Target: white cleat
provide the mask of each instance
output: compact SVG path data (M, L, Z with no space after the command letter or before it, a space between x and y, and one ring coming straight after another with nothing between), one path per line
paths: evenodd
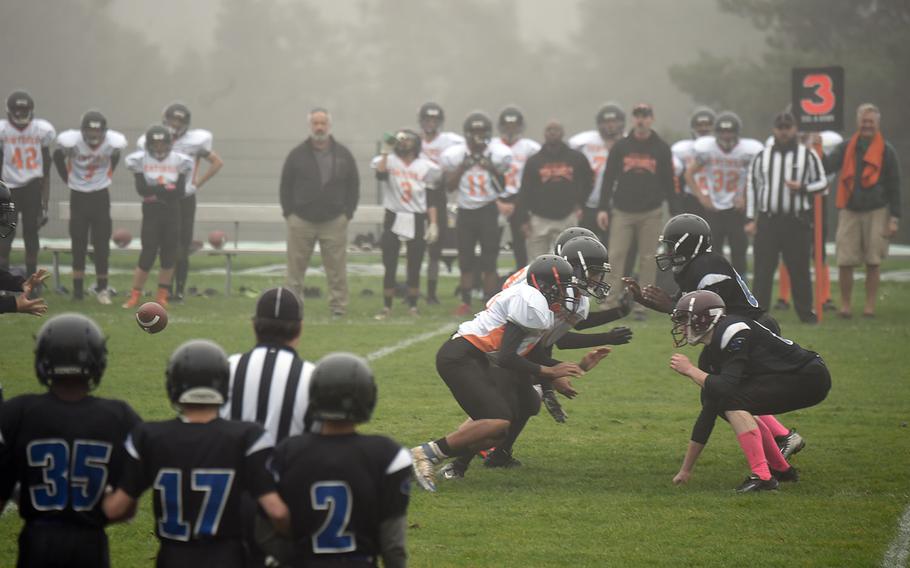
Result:
M429 492L436 492L434 465L434 461L427 455L427 450L432 451L425 443L424 445L415 447L411 449L412 461L412 469L417 483L425 490Z
M97 293L97 299L100 304L105 305L111 305L112 301L110 292L107 288Z

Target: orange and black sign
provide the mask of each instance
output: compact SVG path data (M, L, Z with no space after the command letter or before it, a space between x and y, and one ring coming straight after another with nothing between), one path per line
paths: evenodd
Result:
M844 127L845 83L843 66L818 68L793 68L792 73L792 111L796 119L799 130L809 132L816 132L828 130L842 131Z

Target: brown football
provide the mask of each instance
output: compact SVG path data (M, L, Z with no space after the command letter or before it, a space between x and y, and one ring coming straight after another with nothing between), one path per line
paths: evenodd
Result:
M127 229L119 228L114 230L111 237L113 241L118 248L124 248L128 247L132 239L132 235Z
M168 322L167 310L159 304L155 302L148 302L141 305L136 312L136 321L141 329L150 334L154 334L164 330Z
M226 241L226 235L224 231L220 230L215 230L210 232L208 236L208 240L211 246L216 249L221 249L224 245Z

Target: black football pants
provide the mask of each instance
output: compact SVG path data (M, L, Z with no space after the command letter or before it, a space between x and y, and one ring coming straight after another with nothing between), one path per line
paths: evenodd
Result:
M746 274L746 254L748 246L748 238L744 230L745 220L745 214L733 208L728 210L707 212L707 220L711 226L713 251L723 255L723 248L725 244L729 244L731 250L730 259L732 265L739 274Z
M110 242L112 230L112 223L110 213L110 195L107 188L102 190L91 192L70 191L70 215L69 228L73 258L72 263L74 271L81 272L85 270L87 249L90 235L92 243L96 275L108 275L108 265L110 253Z
M401 242L398 235L394 234L391 229L395 220L395 213L386 209L382 235L380 240L384 270L383 288L388 290L395 288L399 254ZM415 234L414 238L406 242L406 284L408 288L416 289L419 287L420 271L427 245L424 236L427 216L423 214L416 214L415 223Z
M166 269L173 268L176 262L179 236L179 219L180 203L143 203L142 208L141 242L142 248L137 267L146 272L150 271L155 261L156 256L160 255L160 269Z
M754 294L760 305L766 307L770 305L774 274L782 255L791 279L792 293L795 310L802 321L810 318L813 311L812 304L812 290L809 269L809 261L811 237L811 228L808 223L792 215L770 215L762 214L758 217L756 234L754 240Z
M43 522L39 520L27 522L19 536L19 556L16 564L17 568L106 568L110 567L107 535L102 528L93 528L65 522Z

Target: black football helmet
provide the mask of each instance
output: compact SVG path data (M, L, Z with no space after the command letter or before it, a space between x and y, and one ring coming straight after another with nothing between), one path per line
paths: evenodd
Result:
M415 131L408 129L402 129L395 133L394 152L400 157L404 157L410 155L415 157L420 155L422 144L421 137Z
M697 290L685 294L679 299L671 315L673 326L671 332L676 348L686 344L695 345L714 327L725 313L725 303L719 295L709 290Z
M739 140L742 123L738 115L731 111L723 111L717 116L714 126L715 140L717 144L723 151L728 152L735 147Z
M595 121L602 138L609 139L621 137L625 129L626 117L625 112L619 104L614 102L608 102L603 105L596 114Z
M318 361L311 376L309 409L312 417L317 420L344 421L359 423L368 421L376 404L377 390L373 374L365 359L350 353L337 352L327 355Z
M468 115L465 120L463 126L464 136L469 146L486 146L492 138L492 123L488 116L482 112L476 111Z
M606 276L611 270L607 249L598 239L586 236L571 238L562 248L561 256L566 259L573 268L574 274L582 292L600 301L604 301L610 290L610 285L605 282Z
M173 139L169 129L160 125L153 125L147 131L145 137L145 148L147 153L157 160L162 161L170 154L173 146Z
M89 382L91 388L96 387L100 382L107 363L107 355L106 340L99 326L91 319L81 314L67 313L52 317L41 327L36 337L35 356L35 370L39 382L46 386L51 384L54 380L72 378L81 379Z
M7 101L7 116L9 121L15 126L19 128L23 128L27 126L33 118L35 104L33 99L27 91L18 90L9 95Z
M711 230L709 225L703 218L693 214L685 213L673 217L666 223L659 240L660 252L655 257L658 267L662 272L672 268L674 272L681 271L693 258L712 250Z
M6 238L13 233L17 225L18 218L15 206L12 200L11 192L7 185L0 179L0 238Z
M501 111L498 121L498 132L504 138L510 141L516 140L524 131L525 125L523 114L521 110L515 106L508 106Z
M170 130L174 139L179 138L185 134L190 124L191 118L191 112L185 104L178 102L173 102L164 109L162 119L162 124Z
M94 110L90 110L83 115L81 122L81 131L83 139L90 147L95 148L101 144L104 140L108 129L106 117L100 111Z
M591 231L585 228L575 226L577 227L571 227L564 230L558 235L554 245L554 254L558 256L563 256L562 251L562 247L570 240L574 238L584 236L596 239L596 235Z
M694 136L705 136L711 134L716 120L716 116L714 111L708 107L704 106L700 106L695 109L690 116L690 128Z
M541 292L551 306L558 305L573 312L577 310L579 294L572 267L569 262L560 256L547 254L539 256L529 265L526 278L527 283Z
M227 401L230 376L230 369L227 356L221 347L212 341L199 339L185 342L174 351L169 359L166 371L166 387L169 399L174 404L192 404L221 405Z
M444 111L440 105L434 102L426 102L419 108L418 115L418 123L423 131L429 135L435 135L444 122L445 118Z

